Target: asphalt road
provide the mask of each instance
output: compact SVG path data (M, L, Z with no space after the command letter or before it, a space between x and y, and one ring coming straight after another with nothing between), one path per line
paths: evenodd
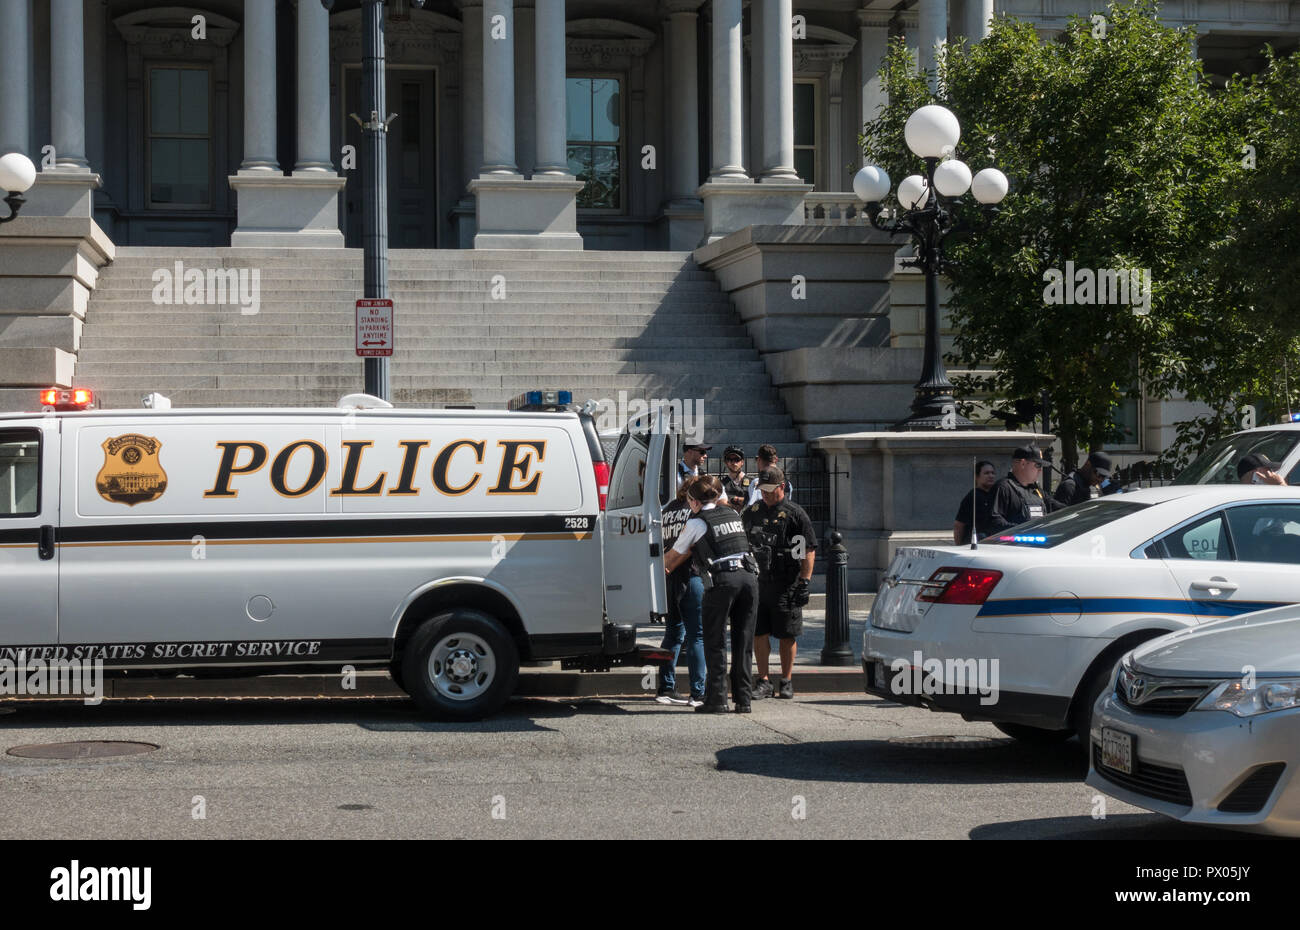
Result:
M0 838L548 838L1113 838L1239 838L1241 834L1190 828L1106 798L1104 820L1094 818L1099 795L1082 783L1083 766L1076 745L1032 749L1004 737L991 727L852 693L756 702L753 715L705 716L645 699L517 700L490 721L460 726L428 722L403 700L127 702L99 706L23 704L0 714ZM74 740L129 740L157 744L158 750L136 755L66 761L17 757L14 747Z

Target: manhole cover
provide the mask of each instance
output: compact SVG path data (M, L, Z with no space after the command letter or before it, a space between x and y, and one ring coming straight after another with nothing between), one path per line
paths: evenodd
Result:
M6 752L10 755L29 758L66 760L96 758L145 753L159 749L157 745L142 742L120 741L74 741L49 744L36 744L11 748Z
M890 744L904 745L913 747L943 749L970 749L993 748L1002 746L1010 741L976 736L948 735L927 735L925 736L898 737L889 739Z

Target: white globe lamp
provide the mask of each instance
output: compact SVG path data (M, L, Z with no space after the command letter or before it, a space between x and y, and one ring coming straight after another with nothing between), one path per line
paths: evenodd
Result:
M905 141L909 148L917 155L923 158L941 158L952 153L955 149L961 134L959 121L951 111L939 105L932 104L921 107L909 116L904 128Z
M0 188L12 194L22 194L29 190L35 182L36 176L36 169L31 160L21 153L13 152L0 157Z
M934 186L941 195L948 197L959 197L965 194L972 182L972 175L968 166L962 161L955 159L950 159L939 164L936 168L934 174Z
M1004 173L997 169L992 167L983 169L976 173L971 183L971 191L976 200L982 204L993 205L999 203L1006 195L1009 189L1009 182Z
M869 165L864 167L857 172L853 181L853 189L857 198L866 203L873 203L881 201L888 194L890 186L890 180L886 172L878 166Z
M903 179L898 186L898 200L905 210L914 210L922 208L928 199L929 194L926 179L919 175L912 175Z

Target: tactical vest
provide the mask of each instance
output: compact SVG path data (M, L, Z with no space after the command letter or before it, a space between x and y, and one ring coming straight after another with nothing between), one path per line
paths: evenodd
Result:
M766 552L762 553L755 549L762 575L768 580L783 583L792 582L799 572L802 563L795 559L790 546L789 534L791 526L796 526L794 511L787 506L788 502L784 500L775 507L769 508L762 502L751 505L747 512L751 522L751 532L755 532L752 545L759 546L761 540Z
M696 516L706 523L706 533L693 545L693 558L702 571L707 571L712 563L729 556L740 555L750 552L750 547L740 514L730 507L719 506L708 510L702 510Z

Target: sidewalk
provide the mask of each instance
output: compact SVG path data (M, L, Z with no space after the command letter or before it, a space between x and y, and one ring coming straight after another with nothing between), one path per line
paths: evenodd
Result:
M105 682L105 697L123 699L271 698L290 699L333 697L356 698L405 698L386 671L357 671L354 689L343 689L340 674L310 674L236 678L112 679ZM816 595L804 611L804 630L798 641L794 680L796 694L862 691L862 675L860 663L861 642L872 595L851 595L849 643L855 659L852 665L822 666L820 656L825 640L824 598ZM653 678L650 692L641 686L649 673L640 667L629 667L596 674L562 670L558 661L523 666L516 693L522 696L571 697L644 695L653 693ZM665 627L647 625L638 629L638 644L659 647ZM779 674L775 642L770 670ZM684 663L678 676L685 678Z

